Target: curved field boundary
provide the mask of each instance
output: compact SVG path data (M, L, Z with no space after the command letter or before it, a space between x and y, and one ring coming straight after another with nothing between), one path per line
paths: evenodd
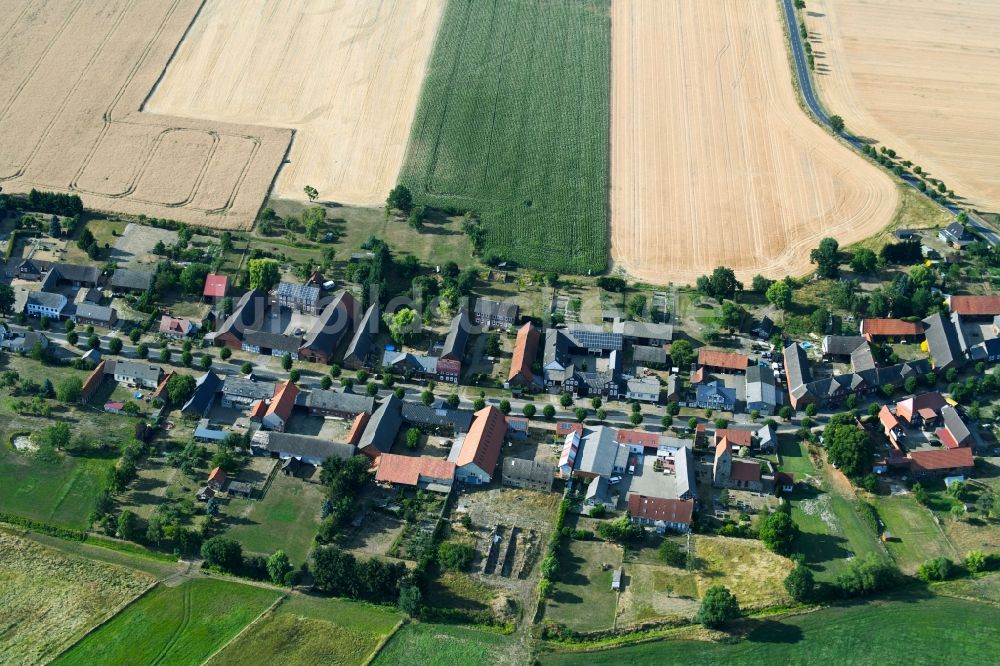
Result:
M815 90L814 81L807 65L803 44L797 28L796 17L793 0L780 0L782 4L786 35L792 56L798 87L802 100L813 117L824 126L830 129L830 119ZM963 209L955 204L944 204L927 196L917 185L920 180L907 171L897 178L917 192L925 199L946 212L956 215ZM970 215L968 223L992 245L1000 244L1000 235L976 215ZM861 150L865 142L845 129L837 134L853 149L864 157Z

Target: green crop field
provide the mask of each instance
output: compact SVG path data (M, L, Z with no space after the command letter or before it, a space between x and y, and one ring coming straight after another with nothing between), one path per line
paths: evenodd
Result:
M602 271L606 267L608 247L610 24L608 0L496 0L492 3L457 0L447 4L417 110L400 180L411 188L418 203L478 212L485 228L485 251L528 266L566 272Z
M239 665L247 664L247 656L252 655L255 663L298 665L315 664L361 664L372 654L381 639L388 634L399 620L399 615L389 610L365 604L335 599L294 595L286 600L271 613L230 644L211 661L212 666Z
M688 640L660 641L605 651L541 655L542 664L634 665L655 664L749 664L755 666L764 663L797 664L897 664L981 663L1000 648L1000 608L981 603L941 597L909 598L832 608L781 620L766 619L746 621L747 639L731 643L718 643Z
M374 666L386 666L402 664L433 664L437 666L511 666L522 663L512 652L514 639L499 634L454 626L414 623L404 627L392 637L373 662Z
M252 621L279 597L275 590L212 579L196 578L175 587L160 586L128 607L116 617L69 650L55 663L68 665L119 664L191 664L200 663Z
M264 498L260 500L231 499L225 509L225 514L234 522L228 531L228 536L241 542L245 550L263 554L270 554L281 548L297 564L305 561L319 525L321 509L324 497L324 487L278 473Z

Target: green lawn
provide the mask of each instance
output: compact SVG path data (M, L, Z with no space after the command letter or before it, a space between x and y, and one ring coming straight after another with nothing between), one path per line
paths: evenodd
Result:
M779 451L781 458L781 471L794 475L797 481L803 477L816 474L816 469L809 455L807 444L795 436L779 435Z
M620 548L602 541L564 540L558 555L560 568L556 579L553 593L546 603L545 616L547 620L561 623L576 631L590 631L608 629L612 627L616 613L617 593L611 589L613 570L622 564L622 553ZM603 571L604 563L612 566Z
M913 598L904 597L899 600L873 602L823 610L781 620L765 619L746 621L747 638L730 644L688 640L666 640L599 652L548 654L540 656L543 664L633 665L690 664L745 664L756 666L765 663L792 664L896 664L985 663L1000 650L1000 608L980 603L941 597Z
M112 620L87 637L54 663L61 664L77 664L89 666L96 664L199 664L254 619L280 596L275 590L213 579L195 578L176 587L160 586L128 607Z
M264 498L260 500L231 499L224 510L229 524L228 536L241 542L246 551L269 554L280 548L297 564L305 561L311 546L320 521L320 513L324 497L323 487L278 473Z
M437 666L505 666L524 663L511 654L514 639L503 635L456 626L413 623L407 625L394 635L372 663L376 666L394 666L400 664L433 664Z
M541 2L537 0L499 0L495 2L448 2L424 83L400 179L412 189L416 202L478 212L485 229L485 250L530 267L573 273L600 272L606 267L608 246L610 24L608 0Z
M58 461L48 462L17 452L5 442L0 447L0 511L27 517L36 520L74 529L85 529L88 525L87 518L94 506L98 494L104 486L108 471L115 465L115 458L85 458L62 455Z
M375 606L342 600L294 595L286 600L274 611L229 645L210 662L214 666L230 665L241 666L247 663L248 655L252 655L255 663L278 664L361 664L372 654L381 639L388 634L401 618L397 613Z
M887 544L890 553L904 572L913 573L923 561L934 557L945 556L954 559L958 556L947 539L935 523L930 511L918 503L912 494L885 497L875 497L872 501L892 538Z

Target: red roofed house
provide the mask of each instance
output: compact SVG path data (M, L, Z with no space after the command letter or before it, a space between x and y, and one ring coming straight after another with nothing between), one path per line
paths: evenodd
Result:
M174 371L170 371L165 374L157 387L151 395L152 399L157 400L161 400L165 402L168 400L168 395L167 391L169 380L176 374Z
M950 311L966 318L992 320L995 316L1000 315L1000 295L987 295L981 296L960 295L948 297Z
M249 411L249 420L260 422L266 413L269 405L263 400L257 400L251 404Z
M360 412L355 416L347 438L347 443L357 446L368 422L369 418L369 414L366 412Z
M751 448L752 444L752 431L744 429L734 429L726 428L724 429L716 429L714 435L714 442L716 447L722 439L727 439L733 449L738 450L743 447Z
M912 427L920 427L929 430L940 423L940 411L947 403L942 395L937 392L928 392L897 402L896 407L896 417Z
M920 322L908 322L898 319L876 318L878 319L863 319L860 326L860 333L868 342L887 341L900 341L904 340L916 342L924 339L924 328Z
M299 393L299 389L290 381L286 381L276 387L274 396L267 408L262 419L262 426L267 429L283 432L291 416L296 397Z
M760 466L757 462L733 460L731 442L724 436L717 444L713 468L713 486L721 488L733 488L761 492L763 488L763 484Z
M161 318L159 326L159 333L167 337L177 340L184 338L196 331L198 327L190 320L171 317L164 314Z
M649 497L637 494L629 494L628 501L628 513L633 523L648 526L654 526L658 533L662 533L668 530L679 532L689 532L695 506L693 500L684 500Z
M215 467L209 474L207 485L215 491L221 490L225 483L227 478L226 472L219 467Z
M228 295L229 281L228 276L222 275L210 274L206 276L203 294L204 298L223 298Z
M456 479L471 484L488 484L491 480L501 452L507 427L504 416L496 407L488 406L475 413L475 418L463 441L457 442L448 459L456 464Z
M581 423L568 421L560 421L556 423L556 436L560 439L564 439L569 433L575 433L582 436L584 428Z
M439 484L450 486L454 479L456 467L454 463L443 459L426 456L415 457L388 453L384 453L374 461L377 468L375 479L378 483L394 485L417 486L425 486L429 484Z
M964 474L971 472L974 465L974 457L971 449L966 447L952 449L928 450L916 451L909 453L911 472L916 476L930 476Z
M525 324L519 329L514 348L510 372L508 378L508 383L515 386L526 386L532 384L535 378L531 368L536 357L540 334L538 329L529 322Z
M711 372L722 372L745 373L748 365L748 357L743 354L727 352L711 349L707 349L701 348L698 354L698 366Z
M105 377L106 361L102 359L84 382L82 388L79 400L80 403L87 403L93 396L97 389L101 386Z
M628 445L633 453L641 453L645 450L649 450L654 453L658 450L660 442L660 434L636 430L621 429L617 431L616 441L620 444Z

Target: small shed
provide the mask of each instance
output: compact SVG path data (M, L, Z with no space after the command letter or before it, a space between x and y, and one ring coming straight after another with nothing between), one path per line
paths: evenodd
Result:
M246 498L250 498L252 493L253 488L250 484L243 482L233 481L228 484L227 490L228 494Z
M197 493L197 499L200 501L206 501L214 497L215 492L212 488L208 486L203 486Z
M623 568L619 567L613 574L611 586L612 590L620 590L621 588L623 576Z

